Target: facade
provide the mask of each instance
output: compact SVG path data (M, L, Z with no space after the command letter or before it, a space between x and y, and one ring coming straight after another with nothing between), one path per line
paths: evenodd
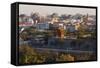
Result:
M35 23L34 22L32 18L28 16L19 16L19 25L20 27L31 26Z
M49 29L49 23L39 23L36 25L36 29L41 30Z

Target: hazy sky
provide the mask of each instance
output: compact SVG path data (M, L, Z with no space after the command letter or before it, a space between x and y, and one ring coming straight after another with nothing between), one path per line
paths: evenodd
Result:
M59 15L64 14L73 14L71 15L78 13L83 14L87 14L88 13L90 15L96 15L96 9L87 8L83 8L69 7L61 7L51 6L47 6L33 5L28 5L20 4L19 7L19 14L24 14L29 15L33 12L34 13L35 12L39 12L40 15L45 15L54 13L58 13Z

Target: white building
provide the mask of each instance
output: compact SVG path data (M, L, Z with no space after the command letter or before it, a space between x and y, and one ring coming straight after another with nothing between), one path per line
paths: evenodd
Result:
M34 24L33 19L27 16L23 17L24 18L20 17L19 18L19 27L23 27L32 26Z

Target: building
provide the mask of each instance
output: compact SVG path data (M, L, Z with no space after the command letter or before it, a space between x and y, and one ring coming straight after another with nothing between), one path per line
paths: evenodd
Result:
M36 28L36 29L41 30L49 29L49 23L37 23Z
M70 23L66 25L66 30L69 32L75 32L76 30L75 25L73 25Z
M31 17L24 15L20 15L19 18L19 27L26 27L31 26L35 23L34 22Z

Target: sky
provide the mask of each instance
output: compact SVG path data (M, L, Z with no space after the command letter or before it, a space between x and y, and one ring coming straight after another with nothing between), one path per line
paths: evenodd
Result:
M85 16L88 12L89 15L96 15L96 9L92 8L84 8L70 7L65 7L51 6L46 6L34 5L30 5L20 4L19 7L19 15L22 14L30 15L33 11L33 13L37 12L41 15L46 16L44 15L49 15L53 13L58 13L58 15L65 14L69 14L74 15L78 13L81 14L85 14Z

